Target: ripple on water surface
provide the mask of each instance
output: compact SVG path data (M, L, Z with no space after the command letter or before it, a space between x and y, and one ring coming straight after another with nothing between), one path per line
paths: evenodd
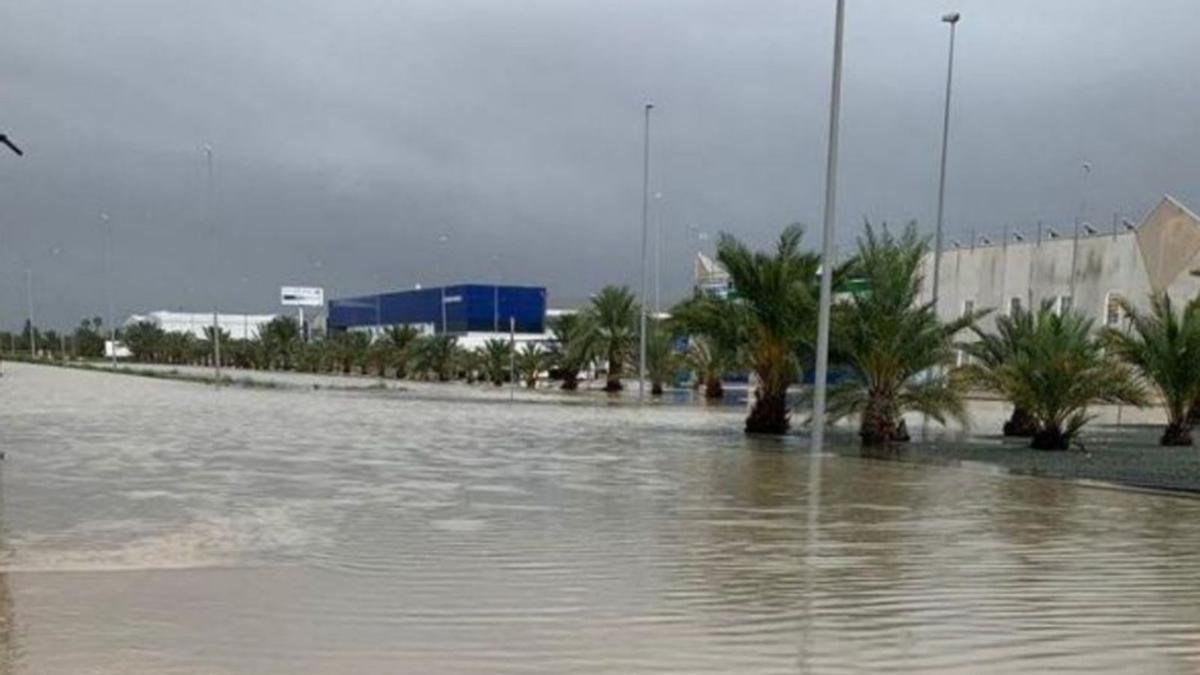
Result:
M798 440L751 442L737 433L737 411L679 407L643 412L627 406L505 403L477 389L455 401L454 387L388 393L233 389L11 365L0 388L0 430L9 458L0 468L0 673L259 673L1000 672L1193 672L1200 668L1200 502L958 470L826 457L813 464Z

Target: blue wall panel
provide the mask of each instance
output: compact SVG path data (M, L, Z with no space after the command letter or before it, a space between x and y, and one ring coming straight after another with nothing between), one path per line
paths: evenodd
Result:
M440 333L442 324L442 304L444 296L446 329L448 333L489 332L498 324L500 332L508 332L510 316L514 321L518 333L542 333L545 328L546 291L543 287L500 286L469 284L439 288L404 291L331 300L328 304L328 328L334 332L361 326L417 324L431 324Z

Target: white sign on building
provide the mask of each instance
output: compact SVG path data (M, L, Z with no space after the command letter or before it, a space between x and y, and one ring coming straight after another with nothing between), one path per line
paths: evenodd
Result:
M323 288L317 287L307 287L283 286L281 289L281 304L285 306L303 306L318 307L324 305L324 297Z

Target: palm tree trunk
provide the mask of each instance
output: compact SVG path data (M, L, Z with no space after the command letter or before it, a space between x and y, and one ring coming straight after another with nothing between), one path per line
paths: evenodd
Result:
M1070 444L1071 438L1066 435L1061 428L1055 427L1039 428L1032 437L1030 448L1044 450L1066 450L1070 448Z
M576 371L563 371L561 389L567 391L576 391L578 388L578 374Z
M723 398L723 384L719 375L713 375L706 378L705 383L705 390L704 395L706 399L711 400L719 399Z
M895 442L905 442L910 440L906 426L902 419L898 419L895 403L891 396L885 392L872 392L869 396L868 402L861 419L859 435L864 445L880 445Z
M789 427L789 417L786 399L786 387L780 391L769 391L761 385L755 391L755 402L746 420L745 429L746 433L756 433L780 435L785 434Z
M1182 446L1193 446L1193 440L1191 434L1191 425L1186 421L1178 421L1167 424L1163 434L1160 439L1160 445L1177 447Z
M1003 425L1003 435L1006 437L1032 437L1035 433L1037 429L1036 422L1026 409L1019 407L1014 407L1011 416Z

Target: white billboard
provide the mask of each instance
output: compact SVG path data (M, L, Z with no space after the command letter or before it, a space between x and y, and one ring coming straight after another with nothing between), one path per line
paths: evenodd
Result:
M324 295L323 288L317 287L306 287L284 286L281 289L281 304L285 306L324 306Z

